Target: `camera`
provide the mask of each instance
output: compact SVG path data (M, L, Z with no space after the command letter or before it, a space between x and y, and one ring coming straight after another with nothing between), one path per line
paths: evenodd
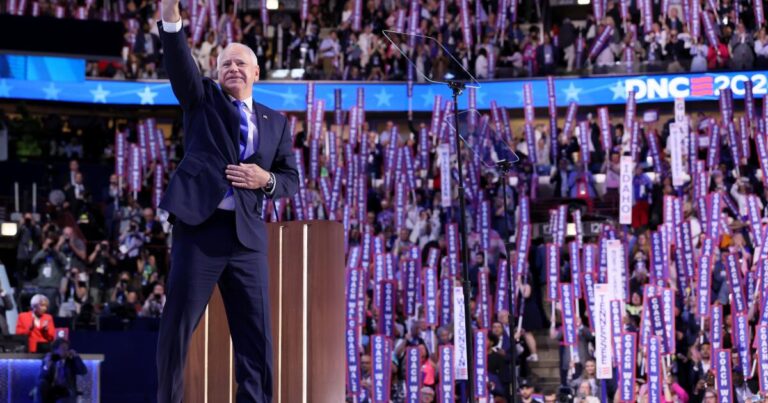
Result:
M573 401L574 399L574 393L572 388L565 386L566 387L561 387L558 391L557 398L557 402L560 403L568 403Z

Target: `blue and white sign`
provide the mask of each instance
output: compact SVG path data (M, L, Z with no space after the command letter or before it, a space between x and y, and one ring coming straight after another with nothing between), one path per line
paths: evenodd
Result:
M744 99L745 83L751 80L754 96L761 97L768 93L768 71L671 75L620 76L592 78L565 77L553 79L557 107L565 107L573 101L580 106L593 106L626 103L628 91L632 91L638 103L671 102L678 98L687 101L717 100L722 89L731 89L734 99ZM177 105L168 81L134 81L88 80L81 82L42 81L14 79L0 79L0 98L128 105ZM334 90L341 89L342 109L348 110L356 104L357 88L364 88L364 104L367 111L380 112L400 112L409 110L406 82L376 83L344 82L315 82L315 99L324 99L329 104L335 101ZM531 84L534 107L547 108L549 103L546 77L529 80L491 81L482 83L475 93L477 109L489 109L491 100L495 100L500 108L523 109L524 84ZM284 82L267 81L257 83L254 88L254 99L279 111L306 111L307 82L288 81ZM452 95L447 86L432 84L413 84L413 110L419 112L431 112L437 94L447 99ZM468 96L460 96L459 107L465 110L468 106Z

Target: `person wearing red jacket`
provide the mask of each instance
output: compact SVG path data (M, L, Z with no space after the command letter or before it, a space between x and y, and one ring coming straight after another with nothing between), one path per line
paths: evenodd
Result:
M31 300L31 311L20 313L18 317L16 329L16 334L21 335L28 335L28 348L30 353L35 353L38 349L38 344L43 343L51 343L55 337L55 329L53 317L47 313L49 302L48 298L41 294L35 294Z

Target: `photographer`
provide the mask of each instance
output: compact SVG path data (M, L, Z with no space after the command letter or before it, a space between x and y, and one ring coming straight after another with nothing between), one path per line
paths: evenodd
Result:
M105 240L98 243L88 258L88 265L94 268L91 274L90 289L90 295L92 300L96 303L102 303L105 298L104 293L115 274L115 269L117 265L117 260L112 252L108 241Z
M59 403L77 402L78 391L77 390L77 375L86 375L87 369L77 352L69 348L69 343L66 339L58 338L52 344L52 352L49 352L44 358L38 381L37 392L35 401L42 403L54 402Z
M50 234L43 243L43 249L36 253L31 262L32 266L36 268L38 275L31 283L38 288L36 292L43 294L50 300L54 300L58 294L59 285L67 269L67 258L60 252L61 246L64 242L64 238L54 234Z
M76 268L71 268L68 272L66 277L63 278L59 289L61 305L57 315L61 317L70 317L77 316L80 312L83 305L90 304L88 292L88 277L86 273L78 271Z
M74 228L70 226L66 226L62 231L61 237L59 241L60 245L59 250L69 261L69 267L75 267L81 270L85 269L85 262L87 257L86 252L86 246L84 241L74 232Z
M17 238L17 279L20 285L25 280L30 280L32 276L31 269L31 259L40 249L41 245L42 233L41 229L34 219L31 213L25 213L19 227Z
M145 235L139 229L139 225L132 221L129 225L128 231L121 234L119 240L120 265L121 269L135 271L136 263L146 239Z
M153 289L153 293L148 296L140 313L140 316L145 317L151 317L158 318L161 316L163 308L165 304L166 298L164 292L164 286L159 283L155 284Z
M131 279L129 272L122 271L117 282L110 292L110 298L106 313L110 313L128 319L135 319L142 307L138 301L138 294L136 290L140 288L136 281Z

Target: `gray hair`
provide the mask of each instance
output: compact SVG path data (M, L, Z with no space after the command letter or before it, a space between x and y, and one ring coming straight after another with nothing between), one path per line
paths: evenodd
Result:
M48 299L45 295L41 294L36 294L31 298L31 302L30 304L32 308L33 308L40 305L41 303L45 302L46 304L50 304Z
M254 65L258 65L258 60L256 55L254 51L249 47L241 43L233 42L227 45L217 56L217 66L216 64L217 69L220 67L222 58L226 51L232 48L238 47L244 49L249 55L253 61Z

